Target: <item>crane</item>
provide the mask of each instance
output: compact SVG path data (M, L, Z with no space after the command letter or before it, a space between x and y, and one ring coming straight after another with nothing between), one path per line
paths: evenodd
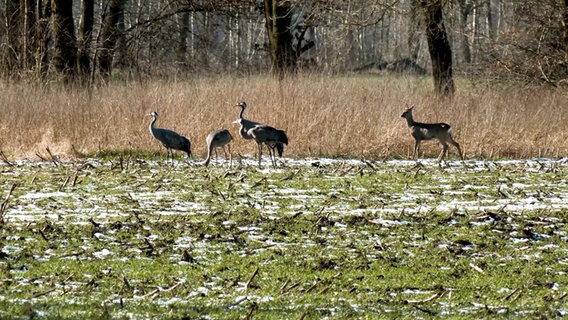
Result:
M261 125L263 124L258 122L257 122L246 119L243 116L244 112L247 107L247 106L246 102L242 101L235 105L241 108L241 110L239 116L237 120L232 123L236 123L241 125L240 126L239 135L243 138L247 140L254 139L248 133L249 130L256 126Z
M274 150L276 149L280 158L283 155L284 145L288 143L287 137L284 131L276 129L258 122L252 121L244 118L244 112L247 107L246 101L240 101L236 106L241 108L240 114L238 119L233 122L240 125L239 135L243 138L247 140L253 139L257 142L259 157L259 167L262 160L260 158L262 154L262 144L266 144L269 149L269 153L272 158L273 164L275 164L274 155ZM268 132L272 132L271 133L279 136L281 141L259 142L259 139L261 140L266 139L259 136L264 135ZM258 126L263 127L258 129L259 138L254 138L251 134L251 130ZM285 140L285 143L281 142Z
M178 150L183 151L187 153L188 157L191 157L191 144L189 140L185 137L171 130L163 128L156 128L154 125L158 118L158 113L155 111L147 115L152 117L152 120L149 126L150 133L167 149L167 156L171 155L173 161L173 150Z
M265 125L257 125L246 132L257 142L259 157L259 166L261 165L262 151L262 144L267 145L272 163L275 168L276 162L274 152L275 148L278 152L279 156L281 156L283 151L283 145L288 145L288 138L285 131L277 129L273 127Z
M212 132L207 136L206 141L208 148L208 154L206 159L204 163L205 166L208 166L214 149L217 155L216 148L222 148L225 154L225 158L227 158L227 155L225 151L226 144L229 150L229 156L230 154L230 147L228 144L234 139L228 129L223 129Z

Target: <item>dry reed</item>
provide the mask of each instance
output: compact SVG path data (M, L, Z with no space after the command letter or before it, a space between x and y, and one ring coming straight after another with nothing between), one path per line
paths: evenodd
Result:
M91 89L72 89L57 85L39 88L28 84L0 83L0 103L4 120L0 128L0 149L11 157L34 159L48 147L55 155L75 157L78 153L91 154L103 151L164 151L148 132L149 117L144 115L155 110L161 115L156 125L176 130L192 140L194 157L206 157L205 137L211 131L227 127L235 138L232 149L237 154L251 154L256 150L253 142L240 140L237 125L231 122L237 118L239 110L234 104L243 99L250 105L244 117L286 130L291 140L285 155L296 157L316 156L377 158L405 158L412 154L413 140L401 114L408 106L415 105L414 120L424 122L448 122L454 127L454 137L463 147L466 157L558 157L568 155L568 119L565 111L568 104L568 95L560 89L497 87L459 83L458 91L452 100L440 99L433 95L431 82L428 78L347 76L340 77L304 76L279 81L273 78L257 76L212 78L172 82L157 81L145 83L112 84ZM440 150L438 142L426 142L421 145L422 156L436 157ZM455 150L450 149L450 158L456 158Z

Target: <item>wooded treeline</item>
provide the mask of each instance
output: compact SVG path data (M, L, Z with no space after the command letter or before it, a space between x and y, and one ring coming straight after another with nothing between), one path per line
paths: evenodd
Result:
M273 72L280 75L303 70L332 73L351 72L406 72L419 74L430 73L441 80L435 87L442 93L453 93L452 72L472 76L494 77L544 82L556 85L565 83L568 76L568 0L290 0L54 0L5 0L0 7L1 17L4 22L0 28L0 74L5 79L51 79L60 77L68 81L89 81L111 77L132 78L184 76L196 74L254 73Z

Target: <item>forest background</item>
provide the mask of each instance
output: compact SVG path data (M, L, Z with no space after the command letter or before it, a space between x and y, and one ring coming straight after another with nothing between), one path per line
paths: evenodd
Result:
M248 101L247 118L285 129L291 139L286 154L293 156L349 156L371 158L409 157L414 143L400 114L414 104L416 121L447 122L455 126L455 137L462 145L467 157L563 157L568 151L567 91L568 1L447 0L265 1L113 0L8 0L0 4L2 46L0 50L0 104L4 120L0 128L0 147L3 157L45 158L51 155L74 157L104 152L157 151L161 148L146 129L150 119L143 115L155 110L161 115L157 125L173 129L193 140L195 157L205 156L205 136L214 129L229 128L237 138L237 127L231 122L237 118L239 109L234 106L240 100ZM235 138L235 152L241 154L255 151L253 146ZM436 143L425 144L423 157L435 155L440 151Z

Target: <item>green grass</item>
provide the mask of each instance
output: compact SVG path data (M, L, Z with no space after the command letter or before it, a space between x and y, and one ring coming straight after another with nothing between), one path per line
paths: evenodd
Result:
M4 200L11 185L16 184L1 215L0 236L0 318L149 318L278 319L417 318L496 318L555 317L568 314L565 306L568 281L566 274L568 230L566 224L568 186L566 161L540 161L451 162L441 167L428 161L420 165L407 161L371 162L347 161L297 163L293 161L276 170L260 169L248 163L205 168L195 164L108 156L104 161L93 159L80 163L41 163L0 166Z

